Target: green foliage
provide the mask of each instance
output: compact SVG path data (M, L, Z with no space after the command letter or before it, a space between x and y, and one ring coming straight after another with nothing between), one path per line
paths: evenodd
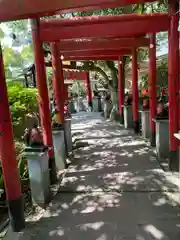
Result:
M157 69L157 86L158 88L162 87L166 88L168 84L168 61L167 59L163 59ZM140 86L141 89L148 89L148 74L144 74L146 75L142 76Z
M7 46L3 46L3 54L5 70L5 74L7 79L12 77L14 73L15 76L15 72L17 76L18 72L20 75L23 71L24 65L28 63L33 61L33 53L32 46L28 45L30 46L24 46L20 52L14 51L14 49Z
M84 95L86 91L85 88L84 83L80 83L79 81L75 81L72 86L71 88L71 92L73 95L76 94L80 96L83 96Z
M30 43L32 38L31 35L31 30L29 22L29 20L20 20L16 21L13 21L6 23L6 25L11 32L11 34L15 34L16 38L21 40L25 40ZM23 34L23 39L22 37Z
M23 59L23 63L25 60L32 62L30 61L33 61L34 56L33 53L33 49L32 45L27 45L26 47L25 45L20 53L21 57Z
M157 82L158 86L163 87L167 87L168 83L168 61L169 60L165 59L163 60L162 60L160 65L157 69Z
M24 188L29 182L29 178L27 165L27 161L25 157L24 158L22 151L23 153L24 146L22 142L17 142L16 140L15 144L16 156L17 156L18 166L19 175L23 186ZM5 190L4 179L2 171L2 167L1 162L0 160L0 191L1 195L0 196L0 200L2 200L4 201L6 197Z
M140 89L147 89L148 87L148 74L146 74L142 76L140 84Z
M1 41L4 37L4 32L0 27L0 39Z
M25 116L26 114L30 113L37 112L38 107L37 102L37 91L38 90L34 89L23 88L21 84L16 83L15 85L12 85L8 87L8 94L10 107L12 120L13 121L13 125L18 125L22 120Z

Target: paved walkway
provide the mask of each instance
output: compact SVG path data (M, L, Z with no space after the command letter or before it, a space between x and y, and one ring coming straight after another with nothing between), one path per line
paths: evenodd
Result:
M88 113L82 113L74 116L73 123L73 131L76 136L83 147L76 150L73 163L69 168L61 185L59 192L46 211L42 211L33 216L28 219L27 228L23 233L14 236L10 231L5 239L36 240L45 239L54 240L58 239L67 240L180 240L180 214L179 203L180 201L179 180L170 173L166 173L162 171L154 156L152 151L144 141L130 132L112 123L104 121L98 114Z

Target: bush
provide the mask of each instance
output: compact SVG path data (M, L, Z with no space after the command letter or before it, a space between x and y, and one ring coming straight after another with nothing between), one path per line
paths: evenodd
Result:
M37 91L37 89L28 88L24 88L20 83L18 83L8 86L8 96L11 114L12 121L14 132L15 138L17 138L21 137L26 127L26 118L27 114L29 114L36 115L38 111Z
M11 115L13 123L14 124L18 124L19 121L23 119L26 114L30 113L34 113L38 111L37 96L37 90L35 89L27 88L23 88L20 83L19 85L18 83L15 85L9 86L8 89L8 95L10 107Z

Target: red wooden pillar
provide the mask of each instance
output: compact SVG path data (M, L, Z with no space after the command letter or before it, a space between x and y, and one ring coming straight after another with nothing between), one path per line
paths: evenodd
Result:
M177 133L179 130L179 34L178 30L179 18L179 14L176 13L179 11L179 1L169 1L170 26L168 35L169 37L169 56L168 61L169 59L168 70L168 83L169 105L169 149L170 153L169 160L169 166L171 170L175 171L179 171L179 165L178 152L179 144L178 140L174 137L174 133Z
M64 76L62 60L61 61L59 50L57 43L53 43L51 44L52 58L53 73L54 87L54 91L57 107L61 117L62 123L63 128L64 126L65 121L64 110ZM67 142L65 131L64 132L64 137L65 145L66 155L68 155L68 151ZM66 166L67 168L67 165Z
M138 73L137 56L137 51L138 50L134 49L132 51L132 88L133 106L133 121L135 134L139 132L139 121L138 104L138 100L139 96L138 91Z
M151 136L151 146L155 146L155 123L153 120L157 113L157 105L156 86L156 36L155 34L151 34L150 37L149 56L149 84L150 104L150 118Z
M60 58L59 48L58 47L57 43L52 43L51 46L52 54L52 58L53 76L53 80L55 100L57 105L58 110L60 113L61 118L62 122L63 125L64 121L64 79L62 62Z
M49 157L50 177L51 183L55 183L57 181L56 172L55 157L54 159L53 142L52 135L51 120L50 107L48 94L48 90L46 80L46 73L44 59L44 55L43 50L42 43L40 39L39 28L39 20L33 19L32 21L31 19L32 35L34 50L35 65L36 73L36 82L38 91L39 103L39 109L40 113L41 125L43 136L43 140L45 145L49 146Z
M118 95L119 105L119 110L120 120L120 124L124 124L123 108L124 100L124 86L123 71L123 57L120 57L118 63L118 93L119 97Z
M3 61L1 45L0 48L0 153L3 173L5 185L6 197L8 203L9 213L11 224L13 231L18 231L22 230L25 226L24 213L24 206L23 199L21 191L21 186L17 164L14 142L12 126L9 106L8 101L8 97L5 78Z
M92 91L91 87L90 76L89 72L86 72L86 80L87 88L88 102L89 107L92 107Z

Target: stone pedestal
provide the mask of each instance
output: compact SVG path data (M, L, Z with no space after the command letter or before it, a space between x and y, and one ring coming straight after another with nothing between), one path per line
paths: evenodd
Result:
M105 119L107 119L111 116L110 115L112 108L112 103L111 105L110 101L104 101L104 115Z
M68 108L69 112L74 113L76 112L75 105L74 107L74 102L72 101L70 101L69 105L68 103Z
M83 99L81 96L78 100L79 111L85 111L86 110Z
M71 126L71 119L65 119L64 129L65 133L65 135L67 143L67 148L68 152L72 152L72 141Z
M58 171L62 170L66 168L66 154L65 147L64 134L64 130L60 130L56 129L58 130L53 129L52 133L53 137L53 142L55 155L56 167Z
M76 112L79 112L79 108L78 99L77 98L73 101L74 107Z
M38 205L42 207L44 207L50 201L51 197L50 188L49 169L49 165L48 160L49 162L47 151L48 153L48 148L33 148L29 147L25 149L25 156L27 157L28 167L29 176L31 189L31 194L33 202Z
M159 159L164 159L169 157L169 130L168 123L169 125L169 120L157 119L153 119L153 120L156 124L156 149L157 155Z
M93 105L93 111L95 112L99 112L99 98L97 97L93 97L92 103Z
M126 129L129 128L133 128L133 119L132 110L132 106L130 105L131 106L127 105L129 106L124 105L123 107L124 113L124 126Z
M139 111L140 113L140 119L142 130L142 137L145 138L149 138L150 136L150 114L149 110L145 110L143 111Z

